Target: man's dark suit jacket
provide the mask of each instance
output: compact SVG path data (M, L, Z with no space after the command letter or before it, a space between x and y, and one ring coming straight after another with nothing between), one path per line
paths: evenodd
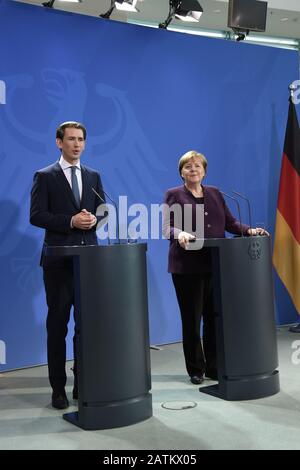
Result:
M71 218L83 208L95 215L97 208L101 202L92 190L92 187L105 199L102 189L100 175L95 171L81 164L82 188L82 195L80 208L77 204L69 183L59 163L57 163L35 172L31 194L30 223L34 225L45 229L45 233L44 244L41 257L41 265L44 267L64 267L69 265L68 259L47 257L43 255L44 249L46 245L57 246L97 245L96 229L97 223L91 230L80 230L76 228L71 228Z
M235 219L228 208L220 191L215 187L202 185L204 196L204 238L225 238L225 231L238 235L242 234L240 222ZM174 219L171 213L170 222L170 240L169 255L168 272L182 274L192 274L207 273L211 271L211 262L210 251L206 248L194 251L189 251L181 248L176 237L176 227L174 227ZM182 213L185 204L191 204L193 217L195 221L197 200L189 190L188 190L185 185L169 189L166 193L164 203L170 206L177 203L182 207ZM242 224L242 230L245 235L249 227L248 225ZM164 230L166 234L166 226Z

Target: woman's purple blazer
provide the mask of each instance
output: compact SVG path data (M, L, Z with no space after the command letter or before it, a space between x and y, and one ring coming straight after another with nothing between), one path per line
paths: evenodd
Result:
M242 224L233 216L228 208L220 191L215 187L202 185L204 196L204 238L225 238L225 231L238 235L246 233L249 227L248 225ZM165 236L170 239L168 270L171 273L191 274L208 273L211 269L211 263L210 252L208 248L203 248L200 250L186 250L180 247L176 236L183 228L174 227L174 218L171 212L169 219L164 217L164 230ZM187 204L191 204L193 220L196 218L196 212L197 200L185 185L168 189L165 195L164 203L170 207L175 204L179 204L182 208Z

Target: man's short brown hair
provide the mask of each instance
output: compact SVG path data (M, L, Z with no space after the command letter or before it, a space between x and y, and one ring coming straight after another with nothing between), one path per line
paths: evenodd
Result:
M60 125L57 129L56 132L56 138L63 140L66 128L72 128L81 129L83 132L83 136L85 141L86 139L87 133L86 129L84 125L78 122L74 121L68 121L61 124Z

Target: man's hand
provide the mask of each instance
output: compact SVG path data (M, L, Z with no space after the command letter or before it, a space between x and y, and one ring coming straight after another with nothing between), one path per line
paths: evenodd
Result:
M97 218L92 214L85 209L82 209L82 211L74 216L72 218L72 226L78 229L85 230L89 230L96 224L97 220Z

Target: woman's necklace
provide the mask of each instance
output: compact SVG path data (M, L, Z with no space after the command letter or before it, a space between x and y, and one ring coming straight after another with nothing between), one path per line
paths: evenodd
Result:
M187 187L188 190L192 193L195 198L199 198L203 197L203 190L201 186L200 187L196 189L192 189Z

